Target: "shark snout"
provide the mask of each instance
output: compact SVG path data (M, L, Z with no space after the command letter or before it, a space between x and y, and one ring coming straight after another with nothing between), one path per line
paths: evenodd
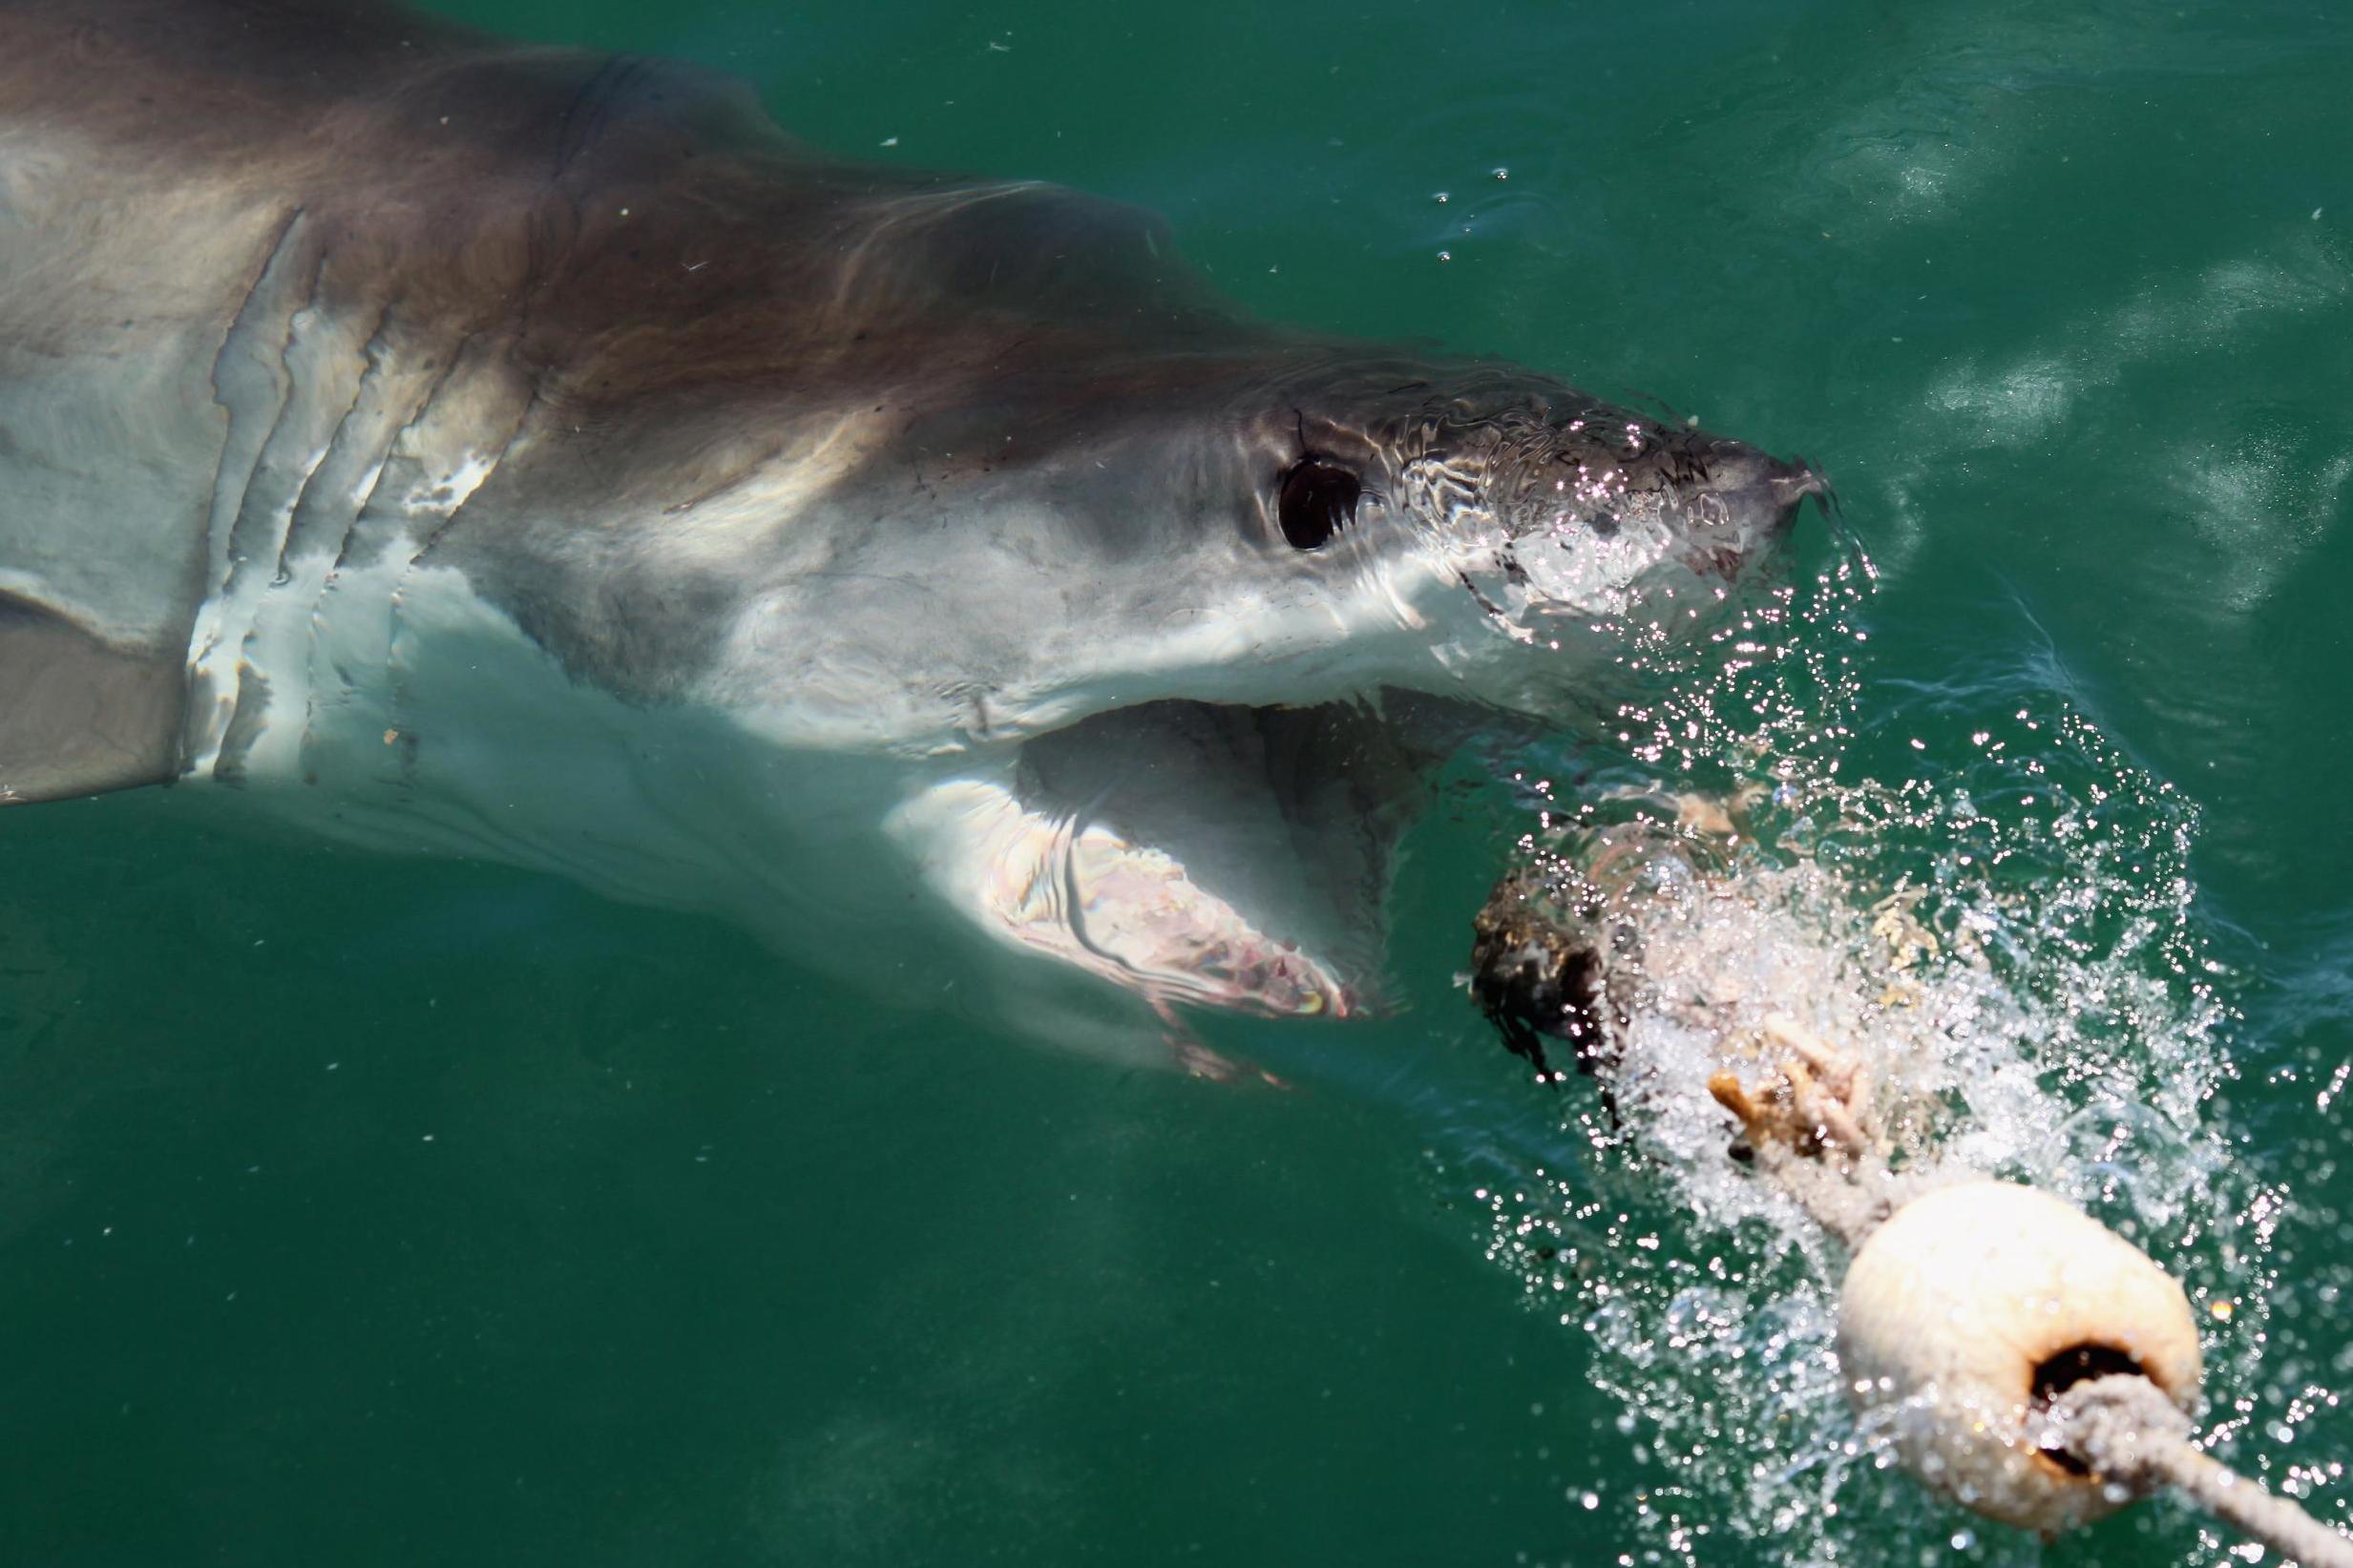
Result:
M1801 458L1785 460L1743 443L1723 440L1704 449L1704 481L1685 492L1684 537L1676 558L1700 576L1733 580L1779 554L1794 532L1797 515L1808 496L1826 496L1829 487L1819 471Z
M1746 533L1775 541L1792 531L1799 509L1808 497L1828 494L1828 485L1819 471L1802 458L1781 459L1743 444L1727 442L1720 445L1711 463L1712 480L1710 488L1723 507L1725 514Z
M1828 481L1811 465L1800 458L1787 461L1774 460L1775 470L1766 481L1770 506L1777 510L1775 524L1776 533L1786 533L1793 525L1799 508L1808 496L1828 496Z

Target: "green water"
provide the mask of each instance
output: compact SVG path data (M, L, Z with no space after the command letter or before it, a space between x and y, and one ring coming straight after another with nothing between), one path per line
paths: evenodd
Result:
M177 791L0 815L0 1562L33 1564L1551 1563L2018 1560L2036 1549L1859 1466L1830 1519L1784 1521L1719 1483L1818 1500L1818 1456L1751 1423L1711 1437L1694 1377L1529 1296L1475 1189L1534 1150L1569 1154L1569 1186L1640 1207L1641 1171L1563 1130L1590 1094L1535 1090L1452 986L1472 909L1527 822L1492 791L1433 816L1402 878L1402 1014L1351 1031L1221 1024L1219 1041L1280 1065L1291 1094L1117 1070L875 1007L863 992L788 971L743 933L491 867L388 861L217 830ZM2195 820L2180 941L2132 955L2226 1080L2195 1111L2223 1164L2178 1266L2239 1311L2208 1343L2233 1457L2346 1519L2353 1168L2330 1078L2353 1059L2353 836L2344 820L2353 656L2353 22L2322 7L1852 4L1443 7L752 6L726 0L510 0L463 12L531 37L690 55L747 76L789 129L846 155L1065 181L1158 208L1227 289L1257 309L1314 326L1495 352L1818 461L1880 574L1855 622L1850 769L1949 796L2012 715L2085 718L2113 752L2061 780L2111 816ZM2186 1515L2159 1505L2048 1550L2067 1564L2221 1561ZM1665 1203L1637 1220L1670 1256L1724 1249ZM1582 1266L1657 1281L1652 1250L1599 1236ZM2126 856L2115 874L2156 885L2174 868Z

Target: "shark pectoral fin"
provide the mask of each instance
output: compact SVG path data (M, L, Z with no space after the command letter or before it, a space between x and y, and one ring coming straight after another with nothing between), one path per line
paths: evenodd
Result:
M0 591L0 805L75 797L168 781L176 775L186 690L184 659L115 649L60 614L16 596Z

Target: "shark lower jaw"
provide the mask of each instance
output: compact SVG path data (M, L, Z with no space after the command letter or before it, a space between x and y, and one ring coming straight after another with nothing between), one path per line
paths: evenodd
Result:
M1018 944L1133 990L1162 1011L1185 1003L1272 1016L1348 1016L1362 1009L1357 993L1328 962L1261 927L1219 893L1196 880L1186 864L1156 845L1129 841L1114 827L1037 814L1010 803L980 803L986 865L978 889L981 906L1004 936Z
M1419 807L1428 776L1460 729L1464 708L1405 694L1379 693L1379 704L1325 702L1286 708L1164 700L1103 712L1021 742L1010 761L986 772L960 771L910 801L893 819L893 833L917 855L935 889L989 937L1115 983L1163 1012L1196 1006L1271 1017L1355 1017L1380 1010L1387 888L1396 841Z

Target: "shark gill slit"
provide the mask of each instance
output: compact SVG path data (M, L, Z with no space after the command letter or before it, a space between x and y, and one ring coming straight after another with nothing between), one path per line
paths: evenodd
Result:
M273 683L253 657L275 595L289 582L290 553L304 499L359 399L368 375L365 344L347 347L343 322L326 299L328 256L322 250L313 262L307 301L290 316L285 348L281 357L286 393L244 495L231 541L231 584L225 607L237 621L222 628L222 638L237 637L237 696L211 769L216 780L242 781L252 749L266 728ZM339 405L329 427L323 410Z

